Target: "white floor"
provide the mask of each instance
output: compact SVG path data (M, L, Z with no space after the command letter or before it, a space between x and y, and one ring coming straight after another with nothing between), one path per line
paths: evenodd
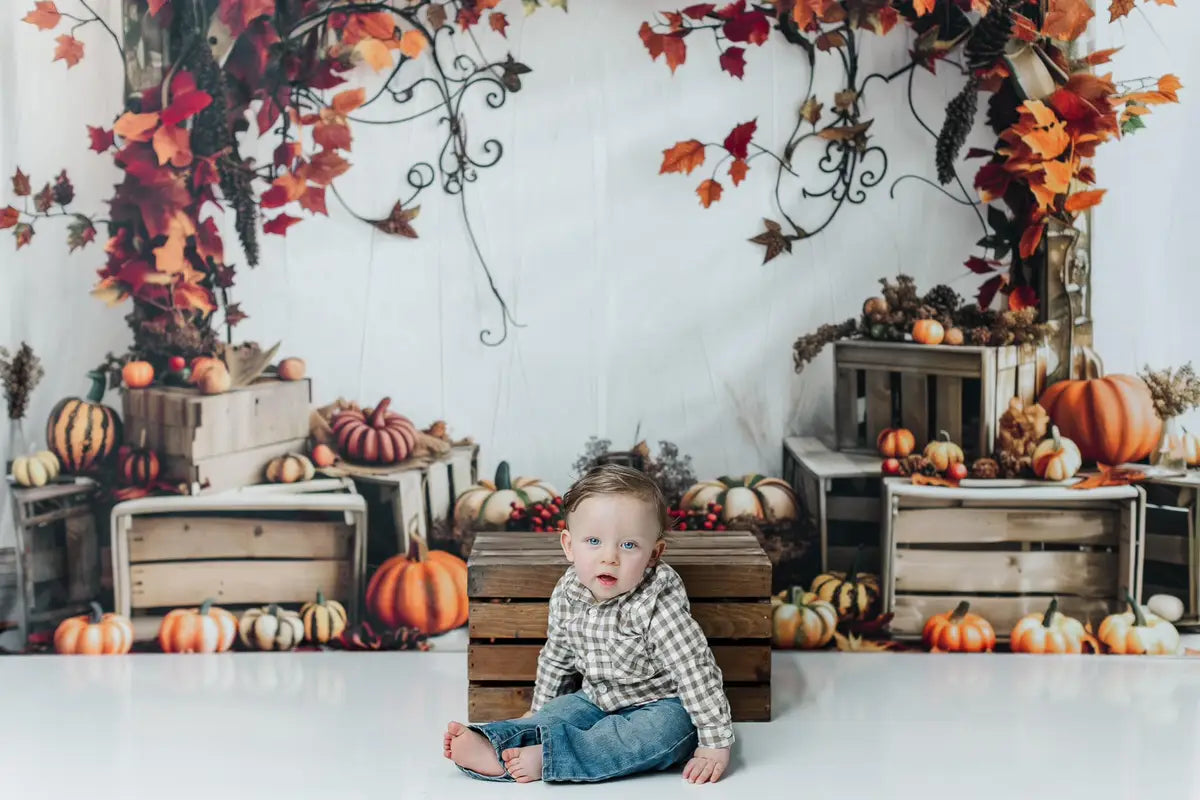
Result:
M484 799L571 792L574 798L674 798L754 796L757 800L822 798L1060 798L1166 800L1200 797L1200 658L979 656L906 654L776 653L773 665L774 722L738 725L733 768L719 784L687 786L676 771L598 785L562 786L495 784L470 780L441 757L441 733L447 720L466 718L466 659L462 652L251 654L106 657L27 656L0 658L0 798L158 798L285 798Z

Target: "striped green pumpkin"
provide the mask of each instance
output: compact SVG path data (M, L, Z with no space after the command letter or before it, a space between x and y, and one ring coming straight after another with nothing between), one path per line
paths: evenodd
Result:
M301 609L300 615L303 622L305 640L317 644L324 644L341 635L347 624L347 614L342 604L337 601L325 599L322 591L318 590L315 602L306 603Z
M112 457L122 439L122 423L116 411L100 403L106 387L104 374L95 371L87 373L93 383L86 400L76 397L65 398L55 405L48 418L46 430L46 447L59 458L63 474L82 474L91 472Z

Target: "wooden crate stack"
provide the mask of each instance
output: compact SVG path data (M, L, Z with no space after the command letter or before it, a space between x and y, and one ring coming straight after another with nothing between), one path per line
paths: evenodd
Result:
M1147 494L1145 529L1145 557L1142 602L1156 594L1173 595L1184 603L1184 616L1177 624L1192 626L1200 625L1200 519L1200 474L1193 472L1185 476L1148 479L1143 485Z
M473 722L515 718L529 710L538 656L547 636L548 598L568 566L556 537L538 533L482 532L477 535L468 563L468 593L470 601L468 668L468 718ZM724 676L726 692L735 721L768 721L771 707L771 563L752 534L743 530L717 533L693 532L670 534L663 560L679 572L691 602L691 613L703 629Z
M969 461L992 452L999 419L1013 396L1032 404L1040 395L1045 383L1047 350L1030 346L979 347L975 346L932 346L917 344L849 340L834 343L836 441L838 450L874 454L878 432L889 427L905 427L914 433L918 448L944 431L962 447Z
M294 609L316 597L317 591L343 604L352 623L358 620L365 576L366 504L347 480L327 479L298 484L254 486L238 491L189 496L148 497L117 504L112 511L114 605L117 612L131 617L138 640L154 637L163 616L170 608L196 606L207 598L232 611L273 603Z
M162 480L186 484L192 493L233 489L261 482L266 464L275 456L306 450L310 421L311 382L307 379L287 381L264 377L246 387L215 395L203 395L193 388L162 386L122 390L125 442L137 446L144 431L147 447L159 453Z
M917 486L905 479L885 479L884 504L888 512L884 521L883 610L895 612L890 630L900 638L919 638L926 618L953 609L962 600L991 622L999 639L1006 639L1017 620L1026 613L1043 612L1052 597L1058 597L1060 610L1097 626L1104 615L1124 609L1126 589L1136 598L1142 590L1142 535L1146 493L1135 485L1079 490L1057 487L983 489Z
M860 551L859 570L879 573L880 566L881 474L880 459L876 456L831 450L815 438L793 437L785 440L783 460L783 478L793 487L811 530L816 531L819 541L821 570L848 571L856 552Z

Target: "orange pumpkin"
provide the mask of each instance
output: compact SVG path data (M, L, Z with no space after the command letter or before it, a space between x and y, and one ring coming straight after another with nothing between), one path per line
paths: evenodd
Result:
M1102 621L1096 635L1112 654L1149 655L1173 655L1178 653L1180 646L1180 637L1177 629L1169 622L1139 605L1127 591L1125 597L1131 611L1107 615Z
M160 473L160 462L156 452L145 447L146 431L142 429L138 447L123 445L118 451L118 478L121 483L128 486L149 486L157 480Z
M944 340L945 334L945 330L941 323L932 319L923 319L916 322L913 327L912 337L915 342L928 345L935 345L939 344Z
M838 623L838 612L831 603L821 600L813 593L794 587L791 602L784 602L780 595L772 599L772 645L779 649L816 649L822 647L832 640Z
M963 600L953 611L931 616L924 625L922 636L923 643L929 648L950 652L990 652L995 648L996 640L994 630L989 622L981 616L969 612L969 602Z
M945 431L941 431L938 439L927 444L923 452L924 457L931 462L938 472L944 472L953 464L965 463L965 456L960 446L951 441L950 435Z
M85 400L77 397L69 397L58 402L51 411L47 421L46 436L47 448L58 458L64 474L83 474L91 472L109 460L117 450L122 437L122 423L116 411L100 403L107 387L104 373L93 371L87 374L92 380L92 386Z
M126 617L113 613L104 613L98 603L90 602L91 610L89 614L70 617L62 621L55 630L54 639L55 651L60 654L101 655L125 654L130 652L134 638L132 626Z
M311 461L315 467L325 468L333 465L336 459L336 455L332 449L327 445L322 443L316 445L311 452Z
M1038 401L1063 434L1077 445L1084 461L1093 461L1111 465L1142 460L1154 451L1161 437L1163 424L1156 414L1149 388L1142 379L1131 375L1117 374L1100 378L1062 381L1053 384L1043 392Z
M435 635L460 627L468 620L467 575L466 562L451 553L429 549L421 536L410 535L410 554L396 555L384 562L372 576L366 591L366 606L371 616L388 629L404 626L413 627L428 635Z
M125 385L130 388L142 388L152 385L155 376L154 367L147 361L129 361L122 367L122 379Z
M1010 648L1014 653L1055 654L1079 654L1083 652L1083 642L1092 640L1078 620L1058 612L1057 598L1053 598L1044 614L1034 612L1022 617L1013 628L1010 638Z
M911 454L915 448L915 438L913 433L905 428L886 428L877 436L877 448L880 455L886 458L904 458Z
M223 652L229 650L238 634L238 621L230 611L212 605L214 600L210 598L204 601L200 608L174 609L168 612L161 623L158 638L161 649L166 653L206 653Z
M1038 444L1032 456L1032 469L1039 478L1052 481L1065 481L1074 476L1081 467L1081 456L1078 448L1070 439L1062 437L1057 426L1051 426L1051 437Z

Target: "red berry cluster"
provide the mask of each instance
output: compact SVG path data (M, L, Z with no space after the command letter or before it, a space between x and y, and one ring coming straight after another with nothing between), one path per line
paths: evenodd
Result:
M711 530L724 531L726 527L720 520L719 516L723 508L720 504L710 502L705 510L693 510L671 509L668 513L672 520L674 529L682 531L691 530Z
M562 507L562 496L555 496L551 502L538 502L527 508L520 505L516 502L510 503L511 510L507 530L522 531L530 531L545 533L555 533L565 528L565 517Z

